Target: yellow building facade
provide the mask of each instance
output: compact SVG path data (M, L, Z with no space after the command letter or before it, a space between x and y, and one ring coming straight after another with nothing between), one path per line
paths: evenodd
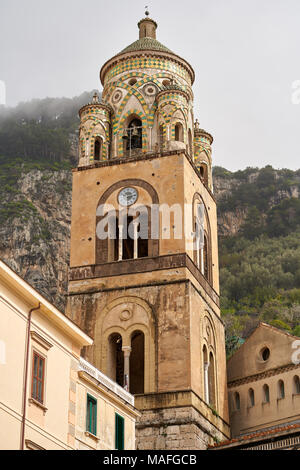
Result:
M4 263L0 260L0 450L56 450L95 449L135 449L135 420L140 414L134 409L134 397L125 391L94 368L80 357L81 348L92 344L93 340L23 280ZM94 427L94 419L98 421Z
M211 147L213 137L194 123L192 86L196 75L189 63L162 45L156 38L157 23L147 16L138 23L139 39L102 65L100 77L103 88L101 101L96 93L92 101L80 109L79 150L79 165L73 171L71 245L67 315L94 339L94 344L84 348L82 354L92 364L134 395L136 406L141 413L137 428L137 449L203 449L216 440L223 440L229 436L224 325L220 316L216 201L213 194ZM202 236L197 231L199 217L202 222Z

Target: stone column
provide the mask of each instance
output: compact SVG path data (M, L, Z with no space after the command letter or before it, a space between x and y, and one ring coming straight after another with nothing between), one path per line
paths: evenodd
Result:
M124 387L128 392L129 390L129 383L130 363L130 355L132 348L129 346L123 346L122 349L124 356Z
M123 225L119 225L119 260L120 262L123 258Z
M201 268L200 266L201 270L201 272L204 276L204 253L203 246L200 250Z
M133 222L134 230L134 259L137 259L138 257L138 232L137 234L138 228L138 224L139 224L138 220L134 220Z

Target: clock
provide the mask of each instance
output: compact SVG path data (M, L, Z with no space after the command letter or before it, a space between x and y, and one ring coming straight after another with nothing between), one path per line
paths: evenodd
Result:
M120 205L125 206L129 206L135 203L138 197L138 194L136 189L131 187L128 187L121 190L118 196L118 201Z

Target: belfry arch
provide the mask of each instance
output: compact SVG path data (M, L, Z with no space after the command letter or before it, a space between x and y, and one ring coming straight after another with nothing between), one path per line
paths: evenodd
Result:
M155 189L146 181L138 179L133 179L122 180L117 182L108 188L102 195L99 200L97 205L96 224L96 228L103 218L107 216L106 212L99 216L98 208L105 207L106 202L111 195L116 191L126 187L132 187L143 188L150 196L152 207L158 207L159 201L158 195ZM95 258L96 264L106 263L110 261L116 261L117 257L113 255L110 260L108 254L110 250L109 245L113 245L114 240L105 239L101 240L96 233L95 254ZM152 256L158 256L159 252L159 237L151 239L152 229L152 222L151 217L152 213L148 207L148 221L149 225L148 230L148 244L147 249L145 249L145 243L141 242L137 245L141 255ZM114 209L117 215L117 208Z
M203 199L199 193L195 193L193 199L193 229L196 234L196 230L198 221L198 216L197 205L202 205L203 209L204 223L203 246L198 245L197 240L195 240L193 254L193 258L194 262L200 271L207 280L212 284L212 246L211 227L208 213L206 205Z
M126 296L118 298L106 305L102 312L100 312L96 320L95 331L95 338L101 338L101 341L95 342L94 361L97 367L115 381L114 377L119 377L117 368L118 360L121 356L120 349L115 345L121 343L123 366L123 385L134 393L147 393L155 391L155 340L156 322L152 310L147 302L140 298L133 296ZM133 380L132 386L129 380Z

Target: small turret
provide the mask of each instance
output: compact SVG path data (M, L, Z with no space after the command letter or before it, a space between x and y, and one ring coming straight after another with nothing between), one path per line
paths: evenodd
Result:
M111 106L99 99L99 94L95 92L92 99L92 102L85 105L79 110L80 121L79 136L79 166L84 166L92 164L97 161L105 160L109 159L111 139Z
M212 176L212 156L211 158L212 151L211 146L213 142L213 137L209 133L202 129L201 129L197 118L194 127L194 161L199 171L205 185L211 190L213 189Z

